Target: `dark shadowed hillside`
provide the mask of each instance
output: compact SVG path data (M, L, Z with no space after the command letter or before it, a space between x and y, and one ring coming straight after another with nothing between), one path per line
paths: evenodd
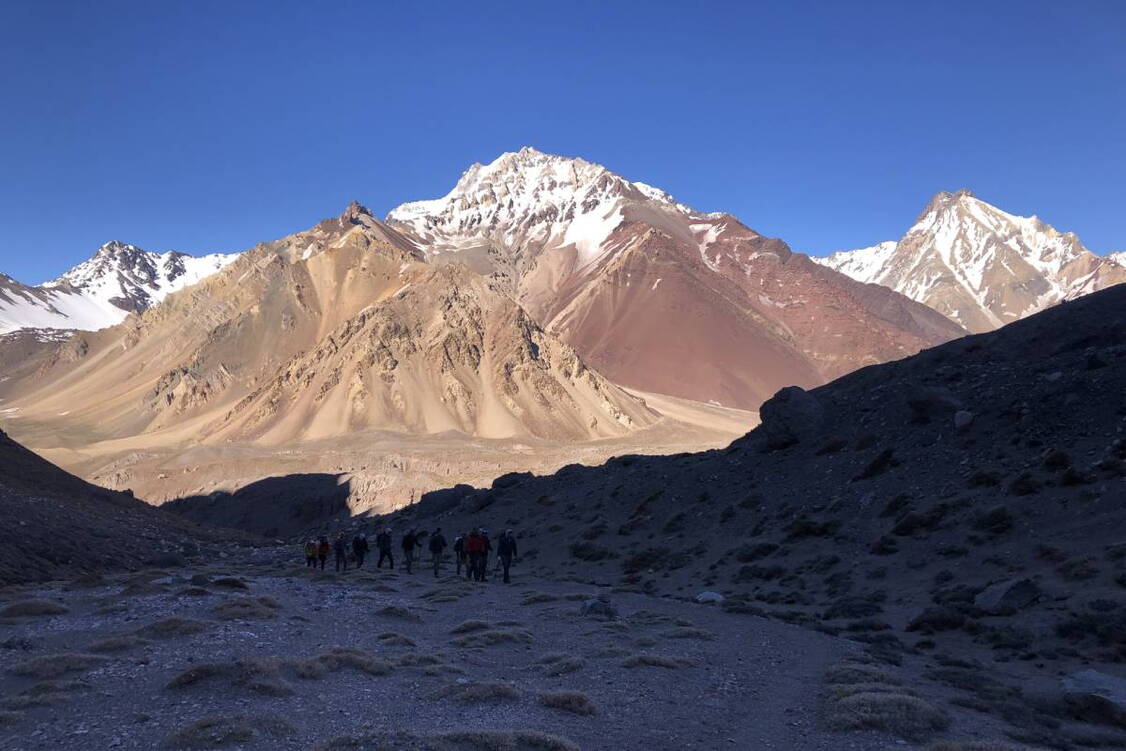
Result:
M397 526L517 528L528 571L689 597L707 589L723 594L727 610L769 615L867 641L892 662L906 655L958 655L963 675L931 665L938 683L961 684L981 711L990 711L991 702L974 693L980 666L992 664L1031 688L1085 665L1123 665L1126 654L1126 285L1062 305L989 334L968 337L894 363L866 368L813 391L784 390L762 407L762 426L724 450L671 457L622 456L596 468L571 466L550 477L506 476L488 490L456 489L432 495L392 519ZM1037 727L1024 740L1067 746L1049 728Z
M201 530L187 520L151 507L128 494L110 491L80 480L31 452L0 431L0 517L5 523L5 543L0 546L0 584L51 580L79 574L138 568L145 565L178 566L199 553L201 543L205 546L224 536Z

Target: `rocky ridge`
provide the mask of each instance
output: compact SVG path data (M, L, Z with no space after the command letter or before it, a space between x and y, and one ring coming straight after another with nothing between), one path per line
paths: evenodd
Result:
M817 261L861 281L886 286L937 310L973 332L988 331L1059 303L1126 281L1126 272L1114 262L1088 251L1074 233L1062 233L1036 217L1013 216L975 197L969 190L939 193L933 198L916 222L898 242L886 242L866 249L838 252Z

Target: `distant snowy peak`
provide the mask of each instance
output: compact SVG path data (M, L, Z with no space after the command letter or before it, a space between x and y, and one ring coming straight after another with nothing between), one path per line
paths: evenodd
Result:
M936 309L972 331L991 330L1065 300L1125 281L1124 269L1088 251L1073 233L1063 233L1037 218L1012 215L975 197L969 190L938 193L898 243L887 242L871 248L836 253L818 261L858 280L882 284Z
M0 333L26 328L96 330L121 323L128 314L143 311L157 304L170 294L198 282L234 261L238 254L214 254L197 258L180 252L154 253L129 244L114 241L101 246L90 259L78 265L52 281L36 286L23 285L7 276L0 280Z
M519 151L506 153L487 165L474 164L465 172L452 190L443 198L405 203L390 212L386 220L393 226L399 226L424 242L462 241L471 237L489 237L495 240L535 238L542 241L553 235L581 234L588 240L591 231L609 233L621 219L622 203L630 201L649 202L685 215L696 215L692 209L678 202L666 192L643 183L630 181L597 164L580 159L550 155L526 146Z
M867 283L878 283L882 274L898 245L897 241L885 241L869 247L848 251L839 251L824 257L812 257L811 260L839 271L859 281Z
M1126 268L1126 251L1118 251L1107 254L1106 258L1119 265Z

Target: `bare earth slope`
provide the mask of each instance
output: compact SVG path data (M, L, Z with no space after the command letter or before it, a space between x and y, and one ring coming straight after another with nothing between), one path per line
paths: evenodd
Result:
M899 358L964 333L959 327L933 311L885 289L862 284L819 267L778 240L759 235L727 214L704 214L679 203L665 192L621 177L594 163L546 154L527 148L503 155L489 165L473 165L449 194L440 199L405 204L390 212L387 223L412 238L433 261L457 259L490 276L511 293L542 326L573 346L584 359L613 381L629 387L753 410L776 389L789 384L816 385L863 365Z
M244 253L232 265L121 326L74 338L32 376L4 383L4 394L19 411L19 427L37 447L151 448L233 440L269 445L336 437L371 428L428 434L451 430L484 437L532 436L566 441L619 436L652 423L658 417L642 403L587 368L571 349L543 331L510 298L493 291L482 277L460 265L425 264L411 244L354 205L344 215L306 231Z

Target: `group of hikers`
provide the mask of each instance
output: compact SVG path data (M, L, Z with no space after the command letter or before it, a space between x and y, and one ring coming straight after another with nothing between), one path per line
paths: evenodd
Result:
M349 541L344 533L340 533L330 542L327 536L307 540L303 547L307 567L325 569L329 554L334 555L335 571L347 571L350 561L360 569L371 550L366 534L358 533ZM495 548L486 529L476 528L455 537L452 546L457 575L461 576L464 567L467 579L483 582L487 580L488 561ZM402 560L407 573L413 573L413 565L420 557L424 539L430 537L427 545L432 557L431 561L435 578L439 576L444 552L449 545L441 529L437 528L432 533L411 529L401 537ZM517 545L513 531L509 529L501 534L495 546L497 571L503 570L503 583L510 583L510 569L513 562L518 561ZM376 567L382 569L385 559L392 571L395 565L391 527L387 527L376 535L375 542L379 555Z

